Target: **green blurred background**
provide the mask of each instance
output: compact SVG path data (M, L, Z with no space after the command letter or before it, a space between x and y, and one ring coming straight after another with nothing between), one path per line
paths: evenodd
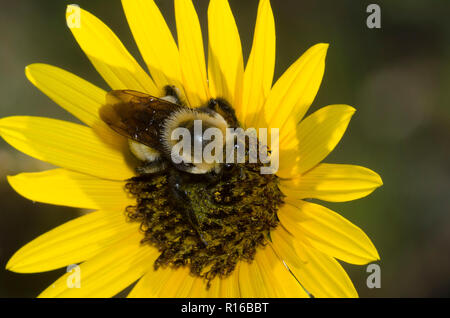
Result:
M330 104L344 103L357 107L357 112L337 149L327 158L326 162L358 164L371 168L382 176L385 185L368 197L350 203L326 204L365 230L377 247L381 256L381 289L369 289L366 285L366 266L345 265L361 297L450 297L450 51L450 2L446 0L376 1L382 8L382 29L368 29L366 25L366 6L372 2L343 0L302 1L298 0L271 0L277 29L277 53L276 78L308 48L318 42L330 43L323 83L311 111ZM106 89L106 85L79 48L65 24L65 10L70 1L1 1L0 14L0 90L1 96L0 117L15 115L45 116L69 120L75 120L29 83L24 74L24 66L36 62L48 63L64 68ZM48 169L49 165L27 157L0 140L0 297L34 297L66 270L35 274L17 274L4 270L7 261L17 249L37 236L82 213L78 210L30 202L16 194L5 181L7 175ZM132 54L142 62L123 13L120 0L78 0L77 4L95 14L114 30ZM245 57L249 55L258 0L229 0L239 27ZM158 4L175 35L173 0L158 0ZM205 31L207 0L196 0L196 6Z

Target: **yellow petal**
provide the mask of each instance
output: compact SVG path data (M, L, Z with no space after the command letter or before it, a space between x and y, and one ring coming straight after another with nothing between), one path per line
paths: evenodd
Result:
M203 279L197 278L196 278L193 283L190 291L188 297L193 298L219 298L222 296L220 295L221 289L221 279L217 278L214 279L211 283L211 285L209 289L206 288L206 283Z
M289 197L285 199L286 203L279 211L278 216L283 226L297 239L306 238L311 246L328 255L344 261L348 263L362 265L379 259L378 253L372 242L362 230L347 220L336 213L322 206L307 202L299 203Z
M212 280L211 287L207 289L206 281L202 278L194 276L190 273L189 267L183 267L179 268L160 268L156 270L151 269L143 276L132 290L128 296L130 298L188 298L212 298L223 297L227 298L231 297L234 298L239 297L239 288L236 271L227 277L222 279L216 278Z
M272 247L272 244L268 244L268 246L262 250L257 251L255 258L255 261L265 282L265 288L270 290L271 297L290 298L308 298L308 295L299 283L286 267L282 260L276 255Z
M195 295L191 295L190 292L194 284L194 281L200 279L192 276L191 277L188 266L175 269L169 268L160 268L156 270L152 267L141 279L132 290L128 296L130 298L178 298L195 297Z
M240 264L239 271L239 287L242 298L264 298L275 297L272 289L265 285L265 282L256 263L249 263L244 261Z
M273 248L279 257L284 261L289 261L289 267L293 266L300 267L307 261L299 256L296 249L296 244L301 241L301 238L295 238L287 232L283 226L279 226L270 232L270 236Z
M96 211L80 217L66 223L38 237L17 251L9 261L6 268L14 272L27 273L39 272L52 270L87 260L134 233L138 233L139 223L126 223L126 217L123 212L100 211Z
M287 178L295 177L309 170L321 162L336 146L343 136L356 109L346 105L331 105L320 109L302 121L296 128L291 130L285 142L280 141L280 152L279 156L280 164L280 168L277 173L280 177Z
M57 67L45 64L33 64L26 67L25 73L28 79L45 94L55 102L100 134L111 143L119 145L125 143L126 139L113 131L99 118L99 108L105 104L106 92L101 89L71 73Z
M153 0L122 0L122 4L128 23L141 53L155 82L160 89L167 85L174 85L183 90L179 54L176 44L170 31L162 15Z
M341 298L344 297L358 297L357 293L352 283L347 274L340 264L333 258L328 256L309 246L300 240L295 238L286 231L283 227L279 226L271 234L274 249L281 258L284 259L290 269L306 290L316 298L331 297Z
M127 298L157 298L160 289L164 288L164 284L165 286L170 277L169 271L158 270L156 271L152 268L150 268L147 272L136 284L128 295ZM158 277L156 280L156 272L158 272Z
M289 298L308 297L308 295L294 277L275 253L271 245L270 243L264 248L259 248L252 263L241 262L240 266L239 283L242 297L247 298Z
M289 194L298 199L311 198L334 202L341 202L355 200L367 196L383 184L379 175L371 170L364 167L354 165L334 164L327 164L323 163L310 170L303 175L297 177L289 180L283 180L280 185L284 194Z
M220 280L220 289L219 294L221 298L238 298L242 297L239 286L239 269L242 263L242 262L237 264L235 269L233 273L232 273L227 277Z
M237 115L245 127L256 127L255 119L260 112L264 104L272 86L275 64L275 49L276 45L275 24L271 6L269 0L260 0L259 5L255 30L252 49L245 70L244 76L243 97L242 106L238 111Z
M259 119L258 123L258 127L280 128L280 139L282 142L291 129L295 127L301 120L312 103L317 93L323 77L325 65L325 56L329 45L321 43L312 47L303 54L280 78L273 87Z
M37 159L71 170L106 179L117 180L124 180L134 176L133 170L127 164L124 156L120 149L116 149L117 145L110 145L90 128L76 124L48 118L20 116L0 118L0 135L11 145L22 152Z
M126 194L124 182L106 180L62 169L49 170L49 171L33 173L22 173L15 176L8 176L8 181L15 191L26 198L34 201L57 205L98 210L97 209L123 211L127 206L135 204L135 201Z
M80 288L70 288L70 281L74 274L70 272L64 275L39 295L42 298L51 298L55 297L68 298L77 298L81 297L86 298L96 297L101 298L114 296L144 275L146 271L152 268L154 262L159 254L157 250L146 244L141 244L142 234L136 232L127 238L115 243L101 253L90 259L80 265Z
M227 0L211 0L209 6L208 13L209 46L208 69L209 86L212 97L218 97L226 99L237 111L241 107L242 95L242 89L244 69L241 43L237 27L234 18Z
M100 120L98 112L99 108L105 103L106 92L94 85L69 72L57 67L45 64L31 64L26 67L25 74L30 81L46 95L63 108L88 125L93 126L97 124Z
M197 107L207 102L209 98L209 90L207 80L206 66L202 34L197 14L191 0L175 0L175 11L181 67L184 88L190 105L193 107Z
M232 287L225 292L236 297L236 292L233 291L239 290L236 277L232 275L223 279L216 278L211 282L211 286L208 290L206 282L203 278L193 276L190 272L189 266L179 268L160 268L157 270L152 269L147 272L135 286L128 296L130 298L141 298L145 297L156 298L211 298L226 297L221 294L223 285L226 284L226 287ZM234 282L233 286L227 284L230 281Z
M85 10L80 9L80 27L74 27L70 28L77 42L100 74L112 89L130 89L148 93L152 95L159 95L160 91L156 87L152 80L139 65L123 45L114 33L101 21ZM70 4L67 8L66 17L69 20L74 7Z
M158 297L163 298L184 298L191 297L190 292L193 286L194 282L198 278L191 276L189 267L183 267L185 268L171 269L166 269L166 271L170 272L168 275L168 279L163 289L159 291ZM153 281L159 278L158 270L152 272L157 275L153 277ZM193 294L192 297L196 297Z

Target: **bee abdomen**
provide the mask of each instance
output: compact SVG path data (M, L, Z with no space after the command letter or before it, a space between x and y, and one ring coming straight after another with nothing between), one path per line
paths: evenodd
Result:
M144 162L151 162L159 160L162 154L158 151L141 143L135 141L131 139L129 139L129 146L130 150L136 158Z

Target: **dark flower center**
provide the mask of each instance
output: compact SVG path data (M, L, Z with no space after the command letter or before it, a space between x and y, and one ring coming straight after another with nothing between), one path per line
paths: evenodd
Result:
M259 247L263 247L269 238L269 231L278 225L277 211L283 203L283 195L279 189L277 176L260 174L260 164L234 164L225 166L220 176L196 175L178 171L175 173L168 171L156 174L141 175L129 180L126 186L127 191L136 198L136 205L128 207L126 212L129 219L140 222L144 236L143 242L158 248L161 254L154 264L155 269L169 266L174 267L189 266L192 274L206 279L209 286L214 277L225 277L232 273L239 261L252 261Z

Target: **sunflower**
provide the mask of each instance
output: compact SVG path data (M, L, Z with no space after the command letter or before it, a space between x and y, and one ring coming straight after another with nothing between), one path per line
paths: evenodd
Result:
M99 109L104 105L107 92L69 72L47 64L33 64L26 67L26 77L42 92L81 121L84 125L46 118L23 116L8 117L0 120L0 134L9 144L25 154L60 167L52 170L8 176L8 181L19 194L33 201L93 210L40 236L17 251L7 264L7 269L20 273L33 273L53 270L78 263L82 288L71 288L67 282L72 273L68 272L41 293L39 297L112 297L136 282L128 297L356 297L357 293L350 279L338 261L361 265L380 259L376 249L363 231L336 213L307 199L315 199L332 202L343 202L365 197L382 184L381 178L374 172L361 166L321 163L342 138L355 109L346 105L333 105L325 107L304 118L317 93L323 77L327 44L318 44L308 49L272 86L275 63L275 29L273 15L269 0L260 0L252 49L245 68L238 29L227 0L211 0L208 9L208 61L206 65L200 24L191 0L174 0L178 41L177 45L158 8L152 0L123 0L122 4L131 30L150 74L143 70L112 31L96 17L78 7L68 6L67 20L76 9L80 14L80 26L70 29L81 48L112 90L131 90L159 97L164 96L164 89L169 85L177 88L181 96L190 107L199 107L213 98L222 98L232 106L242 127L279 128L279 171L267 183L261 182L248 193L255 201L245 203L249 214L257 210L255 202L259 200L273 211L273 221L253 243L252 249L238 255L227 269L214 271L215 277L206 282L205 271L212 273L211 265L217 259L210 255L206 263L193 270L195 260L186 253L181 260L167 257L161 266L156 266L164 253L147 234L160 225L154 219L151 227L140 218L130 218L130 209L136 214L140 195L159 195L156 206L148 205L145 211L163 209L168 203L163 190L139 192L140 183L136 177L135 161L131 160L127 139L111 130L100 118ZM239 223L242 205L233 206L233 200L229 205L234 221ZM194 244L200 254L208 251ZM144 182L144 188L155 180L150 179ZM237 226L230 235L239 235ZM202 190L203 182L196 184Z

